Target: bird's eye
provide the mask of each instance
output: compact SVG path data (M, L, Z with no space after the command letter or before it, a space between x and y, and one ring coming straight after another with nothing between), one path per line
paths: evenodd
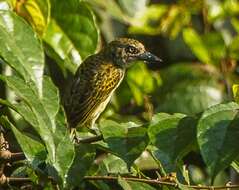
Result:
M138 49L132 46L128 46L126 49L126 51L127 53L136 54L138 53Z

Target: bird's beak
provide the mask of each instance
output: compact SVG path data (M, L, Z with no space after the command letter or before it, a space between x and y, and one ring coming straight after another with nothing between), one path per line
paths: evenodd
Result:
M149 62L162 62L162 60L158 57L149 52L145 51L147 52L145 52L141 54L137 57L140 61L141 60Z

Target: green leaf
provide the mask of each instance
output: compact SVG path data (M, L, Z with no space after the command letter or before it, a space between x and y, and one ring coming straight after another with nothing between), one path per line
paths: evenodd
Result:
M229 54L232 59L234 59L239 60L239 53L238 55L239 48L238 43L239 45L239 34L233 38L230 44L228 50L229 48Z
M126 180L120 177L119 176L118 181L119 185L125 190L136 190L134 189L141 190L155 190L155 188L154 188L149 185L145 183L139 182L130 181L126 181Z
M21 78L14 76L0 76L0 79L4 81L8 86L9 87L28 105L29 105L32 111L37 119L37 125L32 125L39 134L44 141L44 142L52 142L48 144L48 146L53 146L54 143L50 140L53 140L51 130L52 130L51 121L47 114L46 113L44 108L42 104L39 100L39 96L36 93L31 87L31 84L26 84ZM55 148L51 147L48 153L52 156L54 155L54 149Z
M121 174L119 173L125 174L129 172L127 166L127 165L123 160L118 157L114 155L108 155L103 161L103 163L106 169L108 174Z
M83 59L89 55L95 53L98 44L98 40L99 36L98 29L95 22L94 16L91 10L85 2L77 0L63 1L51 0L52 10L52 17L64 33L70 40L73 46L78 50L80 54ZM61 15L64 11L64 17Z
M173 172L175 169L178 161L183 158L184 155L190 151L193 147L196 140L196 124L197 120L192 117L188 117L182 114L177 114L171 115L164 113L159 113L154 116L152 121L149 127L148 132L149 137L152 144L157 147L157 150L153 152L156 157L160 160L166 172Z
M231 164L231 165L237 172L238 174L239 172L239 159L238 159Z
M73 161L75 157L75 152L74 148L73 143L72 143L68 133L66 133L64 137L59 142L59 144L55 144L56 148L56 155L55 159L53 163L51 163L57 171L57 176L58 174L61 178L63 185L63 187L66 187L68 184L68 180L67 182L68 175L67 175L70 170L71 166L72 168Z
M138 158L145 149L148 144L148 137L146 132L147 132L146 128L141 126L136 127L136 125L132 123L122 123L120 124L113 121L107 120L100 122L100 129L103 135L103 137L108 147L112 152L114 154L118 156L124 160L127 164L128 168L132 165L134 161Z
M197 57L198 59L204 63L212 63L212 60L210 56L209 52L204 43L202 39L196 31L192 28L185 28L183 31L183 37L186 44L190 47L193 52Z
M26 1L16 1L14 10L15 8L16 13L26 19L32 26L38 34L42 36L44 33L47 27L48 21L49 23L50 13L50 4L49 0L30 0Z
M11 128L17 140L27 159L31 164L34 168L38 168L36 167L41 163L45 161L47 153L45 148L43 144L36 140L28 136L22 132L21 132L12 124L10 122L6 117L2 116L0 119L1 124L10 128Z
M29 82L33 81L36 85L40 94L41 94L43 69L44 67L44 56L42 46L37 37L32 30L30 26L19 17L10 11L6 11L0 10L0 44L1 42L0 51L0 56L14 69L18 72L25 81Z
M52 82L50 78L46 77L44 77L43 84L43 92L42 103L46 111L48 116L52 119L54 119L56 116L60 108L60 98L59 92L57 88Z
M94 160L95 156L95 149L93 145L89 144L81 144L77 146L75 146L75 157L68 174L67 179L67 183L71 185L72 186L76 186L82 183L82 180L85 175L89 170ZM62 151L64 152L64 148ZM64 164L63 162L62 164Z
M231 22L237 32L238 34L239 32L239 23L238 19L234 18L233 19L232 17Z
M142 105L143 103L145 94L150 93L152 93L158 85L156 80L153 75L153 73L149 71L144 63L139 63L132 67L127 73L126 80L129 86L135 100L138 105Z
M45 48L47 55L54 59L57 63L65 75L67 69L68 70L72 73L74 73L80 64L82 60L80 55L74 44L64 31L58 25L54 19L51 19L48 25L47 30L45 34L43 39L45 43Z
M45 49L47 54L56 61L59 66L65 75L65 73L67 68L70 72L74 73L81 62L81 57L75 46L71 40L57 24L55 20L52 18L49 23L45 34L43 39L45 43Z
M233 160L237 157L239 153L237 148L235 145L238 141L239 135L239 131L237 127L239 123L239 119L238 114L239 105L235 103L231 102L226 104L221 104L213 106L204 112L198 123L197 130L198 130L197 134L197 138L201 154L209 170L210 175L214 178L218 172L222 170L226 167L230 165Z
M235 102L239 103L239 85L238 84L234 84L232 87L233 95Z
M61 183L65 185L66 181L66 177L69 169L73 161L74 157L74 146L70 138L69 132L66 126L66 121L63 110L59 106L59 93L57 89L50 80L50 79L44 76L43 89L43 98L39 97L39 96L34 89L34 85L30 83L25 83L21 78L14 76L9 77L7 76L0 76L0 79L4 80L7 85L21 98L24 103L12 107L17 111L27 120L38 133L43 141L46 147L48 153L48 157L47 161L50 166L49 170L52 176L56 178L60 177ZM29 110L29 113L24 113L24 110Z

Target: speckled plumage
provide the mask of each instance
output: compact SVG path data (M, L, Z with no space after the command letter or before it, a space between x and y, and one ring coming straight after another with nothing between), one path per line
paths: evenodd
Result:
M81 64L76 73L71 83L69 90L66 95L64 103L65 109L67 116L68 121L71 128L87 126L87 127L91 127L102 112L105 108L108 103L113 92L118 87L122 80L127 67L129 63L135 60L147 60L141 56L145 54L145 49L143 45L136 40L124 38L120 38L110 43L98 53L89 57ZM150 56L154 56L151 53ZM157 57L153 57L154 59Z

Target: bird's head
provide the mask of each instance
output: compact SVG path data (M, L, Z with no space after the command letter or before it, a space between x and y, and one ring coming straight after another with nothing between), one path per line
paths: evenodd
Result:
M106 50L108 55L113 61L113 62L122 67L127 67L131 63L134 61L140 60L148 62L161 62L161 59L147 51L145 49L144 45L138 41L133 39L125 38L119 38L109 43L105 49Z

